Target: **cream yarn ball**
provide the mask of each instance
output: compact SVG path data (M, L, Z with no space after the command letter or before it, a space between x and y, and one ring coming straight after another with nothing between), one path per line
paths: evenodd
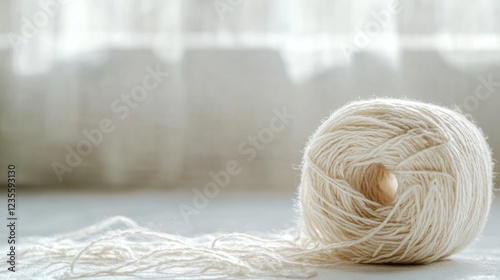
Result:
M334 112L315 132L306 146L302 166L302 177L299 192L300 232L306 244L312 244L316 247L333 249L321 258L339 259L363 263L429 263L448 256L462 249L476 238L484 225L489 211L493 188L492 161L490 149L480 129L459 113L439 106L407 100L391 99L374 99L350 103Z

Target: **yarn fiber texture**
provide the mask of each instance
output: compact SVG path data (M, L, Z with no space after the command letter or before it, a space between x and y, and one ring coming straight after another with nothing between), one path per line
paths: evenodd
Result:
M253 235L238 233L206 235L188 238L147 229L124 217L114 217L79 231L50 238L31 240L35 243L20 254L20 264L31 268L31 274L45 277L76 278L111 275L144 276L161 274L166 277L191 276L196 279L217 277L250 276L257 277L278 276L302 278L314 275L315 267L333 267L343 262L372 263L429 263L454 254L474 240L484 226L492 198L493 185L492 162L490 149L480 129L460 113L438 106L409 100L393 99L373 99L352 102L339 109L323 122L307 143L302 162L302 173L297 202L297 226L283 233Z
M475 239L484 226L490 207L493 187L492 162L490 149L480 129L461 114L439 106L407 100L387 99L377 99L350 103L333 113L319 128L310 139L304 154L300 192L301 229L306 243L318 243L322 246L336 248L330 253L345 260L364 263L429 263L451 255L463 248Z

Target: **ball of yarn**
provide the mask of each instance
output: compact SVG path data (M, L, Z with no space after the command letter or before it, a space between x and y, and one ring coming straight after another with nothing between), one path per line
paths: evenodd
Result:
M474 240L484 226L492 197L492 161L490 149L480 129L459 113L439 106L407 100L385 99L374 99L350 103L333 113L317 130L307 143L302 165L302 177L299 192L300 232L306 244L312 244L317 248L331 248L321 259L333 258L363 263L429 263L448 256L458 251Z

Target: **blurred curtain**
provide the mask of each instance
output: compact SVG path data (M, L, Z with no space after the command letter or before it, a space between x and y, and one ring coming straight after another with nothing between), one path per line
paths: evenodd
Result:
M322 0L305 1L301 0L245 1L239 0L189 1L174 0L128 1L68 0L59 2L46 0L38 2L23 0L2 2L3 20L3 47L15 46L17 51L13 53L12 66L16 73L28 75L48 71L55 61L71 59L94 50L141 48L151 48L162 58L172 61L178 61L186 48L226 47L231 48L271 48L279 50L289 68L291 78L299 81L334 65L348 65L350 56L345 55L345 49L371 51L375 52L394 63L398 62L398 52L405 49L438 48L442 56L458 67L467 67L491 62L500 58L487 53L480 59L476 56L472 59L467 52L479 50L497 50L500 46L500 6L500 2L493 0L478 0L472 4L467 1L422 1L406 0L396 1L378 0L374 1ZM27 21L35 23L34 15L41 11L51 11L47 25L39 28L35 37L26 44L13 44L8 31L20 32Z
M401 67L402 52L410 50L433 50L458 72L465 72L495 64L500 60L500 2L492 0L464 1L421 1L301 0L245 1L225 0L203 1L186 0L116 1L82 0L64 1L40 1L19 0L0 2L1 90L0 109L1 155L4 159L26 161L26 183L46 185L55 182L50 162L65 159L65 145L74 145L81 137L81 129L95 127L98 120L109 114L109 104L122 93L139 83L148 64L154 66L160 61L170 75L169 82L162 86L155 100L144 105L147 109L136 112L104 144L99 155L93 153L66 184L84 180L86 184L119 185L134 178L134 184L177 184L195 176L196 165L210 165L210 156L217 154L230 157L221 146L186 146L193 138L207 136L190 131L198 127L204 127L202 110L207 110L210 101L190 92L199 80L190 80L191 67L209 67L202 65L191 66L185 52L205 50L269 50L277 53L282 60L288 86L274 85L283 91L291 91L331 68L349 69L359 53L369 53L389 67ZM236 146L249 132L237 132L225 140ZM211 154L204 159L194 160L202 152ZM264 123L266 117L252 117L246 122L257 119ZM296 137L302 146L305 132ZM201 171L200 180L207 180L206 171ZM283 149L297 149L298 144ZM196 76L203 80L208 76Z

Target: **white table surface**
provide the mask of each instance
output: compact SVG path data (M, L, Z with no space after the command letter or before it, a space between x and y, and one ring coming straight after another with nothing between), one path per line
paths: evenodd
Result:
M178 208L180 203L189 204L193 196L188 193L183 194L164 192L136 192L132 193L110 194L64 193L20 194L18 198L18 242L22 244L24 238L30 236L46 236L76 230L115 215L127 216L142 225L162 231L184 235L226 231L250 232L283 230L293 225L294 209L293 195L287 194L233 194L223 193L218 197L211 200L207 208L203 210L188 223L183 220ZM461 252L446 260L428 265L409 266L387 265L348 265L334 269L322 269L313 279L486 279L500 279L500 202L498 198L494 203L486 226L479 239ZM6 235L2 233L2 244L6 244ZM99 279L107 279L110 277L99 277ZM5 212L2 218L6 218ZM6 275L2 273L0 278Z

